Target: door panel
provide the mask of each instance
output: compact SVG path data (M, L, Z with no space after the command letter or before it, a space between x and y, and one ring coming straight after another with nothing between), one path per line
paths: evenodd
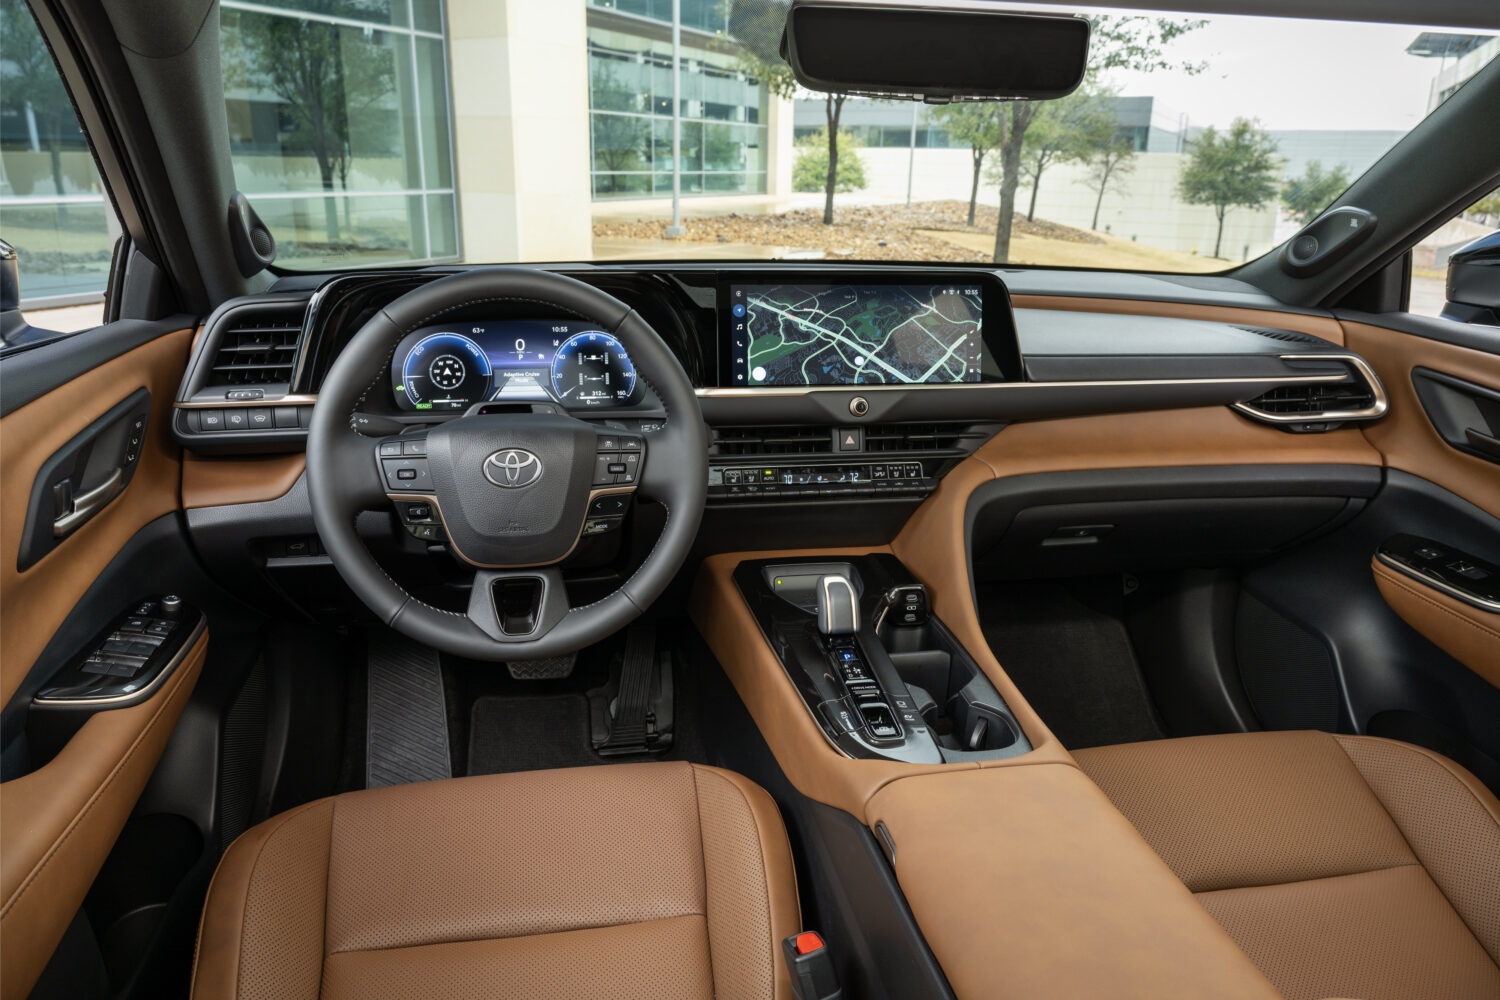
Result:
M5 859L0 871L0 996L24 997L62 937L141 794L196 683L206 655L208 635L204 632L160 689L149 700L129 708L94 713L51 761L30 773L0 785L0 855Z
M102 364L0 418L0 630L0 703L8 702L69 611L127 541L150 521L179 507L180 457L169 431L170 405L185 367L192 330L184 329L159 337ZM151 393L152 407L145 440L134 475L123 491L25 571L17 567L32 489L45 463L99 418L141 387ZM77 336L93 337L103 329Z
M1376 560L1372 560L1372 570L1381 595L1407 624L1493 685L1500 688L1500 614L1474 607L1422 584Z
M103 327L7 357L5 391L13 408L0 417L0 703L5 704L5 780L0 792L0 996L25 996L70 924L148 780L193 689L207 653L206 632L196 639L163 684L147 699L130 707L78 715L59 733L56 753L32 747L28 722L31 695L61 645L76 653L107 620L65 622L119 554L152 522L180 510L181 461L169 429L171 402L185 367L192 330L158 326L158 336L139 344L142 323ZM133 572L111 615L138 598ZM78 490L55 498L51 487L64 477ZM57 513L82 513L55 531ZM141 441L134 421L146 413Z
M1414 387L1413 374L1416 369L1425 369L1500 393L1500 355L1359 322L1345 322L1347 346L1370 362L1384 384L1391 403L1386 417L1365 427L1365 437L1383 454L1386 464L1438 484L1500 518L1500 465L1450 446L1433 424Z

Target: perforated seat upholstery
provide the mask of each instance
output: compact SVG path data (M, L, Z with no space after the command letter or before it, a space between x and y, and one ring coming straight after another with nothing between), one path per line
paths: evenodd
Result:
M314 802L271 819L246 833L226 853L208 894L194 973L194 1000L268 1000L535 997L688 999L790 997L779 941L798 929L798 904L789 844L775 805L762 789L732 772L682 763L648 763L465 778L356 792Z
M1500 802L1471 775L1447 758L1407 744L1369 737L1290 732L1209 736L1074 751L1075 759L1283 994L1292 1000L1344 997L1366 1000L1500 998Z

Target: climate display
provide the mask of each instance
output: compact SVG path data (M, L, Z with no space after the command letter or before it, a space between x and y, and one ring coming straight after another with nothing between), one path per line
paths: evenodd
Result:
M637 372L617 338L580 321L552 320L505 320L461 323L420 329L405 337L393 355L391 377L396 402L404 409L444 411L463 410L478 402L552 400L571 408L614 406L629 402L635 391Z

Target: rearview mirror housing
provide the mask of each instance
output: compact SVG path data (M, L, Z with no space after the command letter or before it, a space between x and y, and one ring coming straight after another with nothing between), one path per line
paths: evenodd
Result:
M1077 88L1085 73L1091 28L1088 20L1079 16L1025 13L997 10L888 6L819 0L794 0L787 19L780 50L801 86L815 91L940 103L970 100L1044 100L1064 97Z

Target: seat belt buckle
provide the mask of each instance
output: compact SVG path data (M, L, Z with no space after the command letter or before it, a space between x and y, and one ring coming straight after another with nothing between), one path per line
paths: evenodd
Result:
M782 948L791 979L792 987L797 1000L842 1000L842 990L839 985L830 950L817 932L805 931L783 939Z

